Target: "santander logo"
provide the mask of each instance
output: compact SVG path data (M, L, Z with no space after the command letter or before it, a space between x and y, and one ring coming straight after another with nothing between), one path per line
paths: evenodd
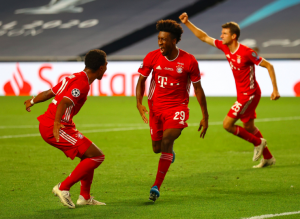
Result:
M31 87L29 83L25 81L20 69L19 64L18 62L16 65L17 73L13 73L12 79L6 83L5 84L3 88L6 96L28 96L30 95Z
M300 97L300 81L296 83L294 87L295 96Z

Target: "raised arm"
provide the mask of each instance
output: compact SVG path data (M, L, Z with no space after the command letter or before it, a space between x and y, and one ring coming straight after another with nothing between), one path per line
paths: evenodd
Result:
M209 117L207 109L206 97L202 87L200 81L199 82L193 83L193 85L197 99L200 105L202 113L202 117L203 117L200 123L200 125L198 130L199 132L202 128L203 126L203 129L200 135L200 137L204 138L205 135L208 128L208 119Z
M179 18L182 22L184 24L194 33L194 35L202 41L210 45L215 47L214 41L215 39L209 36L202 30L198 28L192 23L188 20L188 16L187 13L184 13L180 15Z
M42 92L35 97L32 97L32 99L26 100L24 103L25 106L27 111L30 112L31 112L31 109L30 108L35 104L41 102L43 102L55 96L55 95L50 88L49 90Z
M145 123L148 123L148 119L147 118L145 115L145 113L148 114L148 112L145 106L142 105L143 98L145 91L145 84L147 77L140 75L138 82L136 86L136 93L137 107L142 118Z
M267 69L269 73L270 78L272 83L273 89L273 91L270 98L272 100L276 100L280 98L280 93L279 95L277 84L275 72L273 65L269 62L266 60L264 58L260 64L260 66L261 66Z

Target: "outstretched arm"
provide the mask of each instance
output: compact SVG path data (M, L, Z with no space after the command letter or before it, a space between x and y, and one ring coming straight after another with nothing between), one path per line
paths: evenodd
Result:
M208 128L208 121L209 115L208 115L206 99L205 94L201 85L200 80L199 82L193 83L194 88L196 96L201 108L202 113L202 117L203 117L200 123L200 125L198 130L199 132L202 128L203 126L203 129L200 135L200 137L204 138L207 130Z
M145 123L148 123L148 119L147 118L145 115L145 113L148 114L148 112L145 106L142 105L142 102L145 91L145 82L147 78L148 77L142 77L144 76L140 75L136 88L136 93L137 107L142 118Z
M280 98L280 93L279 95L276 79L276 77L273 65L266 60L264 58L260 64L260 66L264 67L265 69L266 67L269 73L269 77L270 76L273 87L273 91L270 98L272 100L276 100Z
M35 97L34 97L31 99L25 101L24 104L26 106L26 110L29 112L31 112L31 109L30 108L35 104L41 102L43 102L55 96L55 95L50 88L49 90L42 92Z
M202 30L198 28L192 23L188 20L188 16L187 13L184 13L180 15L179 18L182 22L184 24L194 33L194 35L202 41L210 45L215 47L214 41L215 39L209 36Z

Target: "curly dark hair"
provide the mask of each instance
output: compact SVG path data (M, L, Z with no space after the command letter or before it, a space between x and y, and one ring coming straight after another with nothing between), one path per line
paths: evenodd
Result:
M156 29L159 31L168 32L172 34L170 35L174 38L172 39L176 38L177 42L175 43L177 43L181 40L181 36L183 32L183 29L180 24L173 20L167 19L169 20L162 20L158 21L156 25Z
M97 71L98 70L100 66L102 66L106 64L106 53L104 51L97 49L95 49L88 52L85 57L85 66L93 71Z

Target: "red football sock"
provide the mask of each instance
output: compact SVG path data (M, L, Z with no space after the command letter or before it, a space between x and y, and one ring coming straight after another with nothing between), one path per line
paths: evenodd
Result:
M255 146L257 146L261 144L261 139L250 133L243 128L239 126L236 126L236 130L234 134L235 135L251 143Z
M269 147L265 147L263 151L263 155L264 159L271 159L273 157L268 148ZM254 131L253 135L254 134L256 137L260 138L264 138L263 137L261 133L258 128Z
M167 172L171 164L173 158L173 154L171 153L162 152L161 155L159 162L158 169L155 182L153 186L157 186L159 190Z
M86 200L90 199L90 192L91 186L93 179L94 174L94 170L93 170L90 172L81 180L80 195L84 197L85 201Z
M74 170L61 184L59 189L61 190L65 190L69 191L72 186L80 180L84 178L89 173L93 170L97 168L104 160L105 159L105 155L100 156L91 158L87 158L81 161Z

